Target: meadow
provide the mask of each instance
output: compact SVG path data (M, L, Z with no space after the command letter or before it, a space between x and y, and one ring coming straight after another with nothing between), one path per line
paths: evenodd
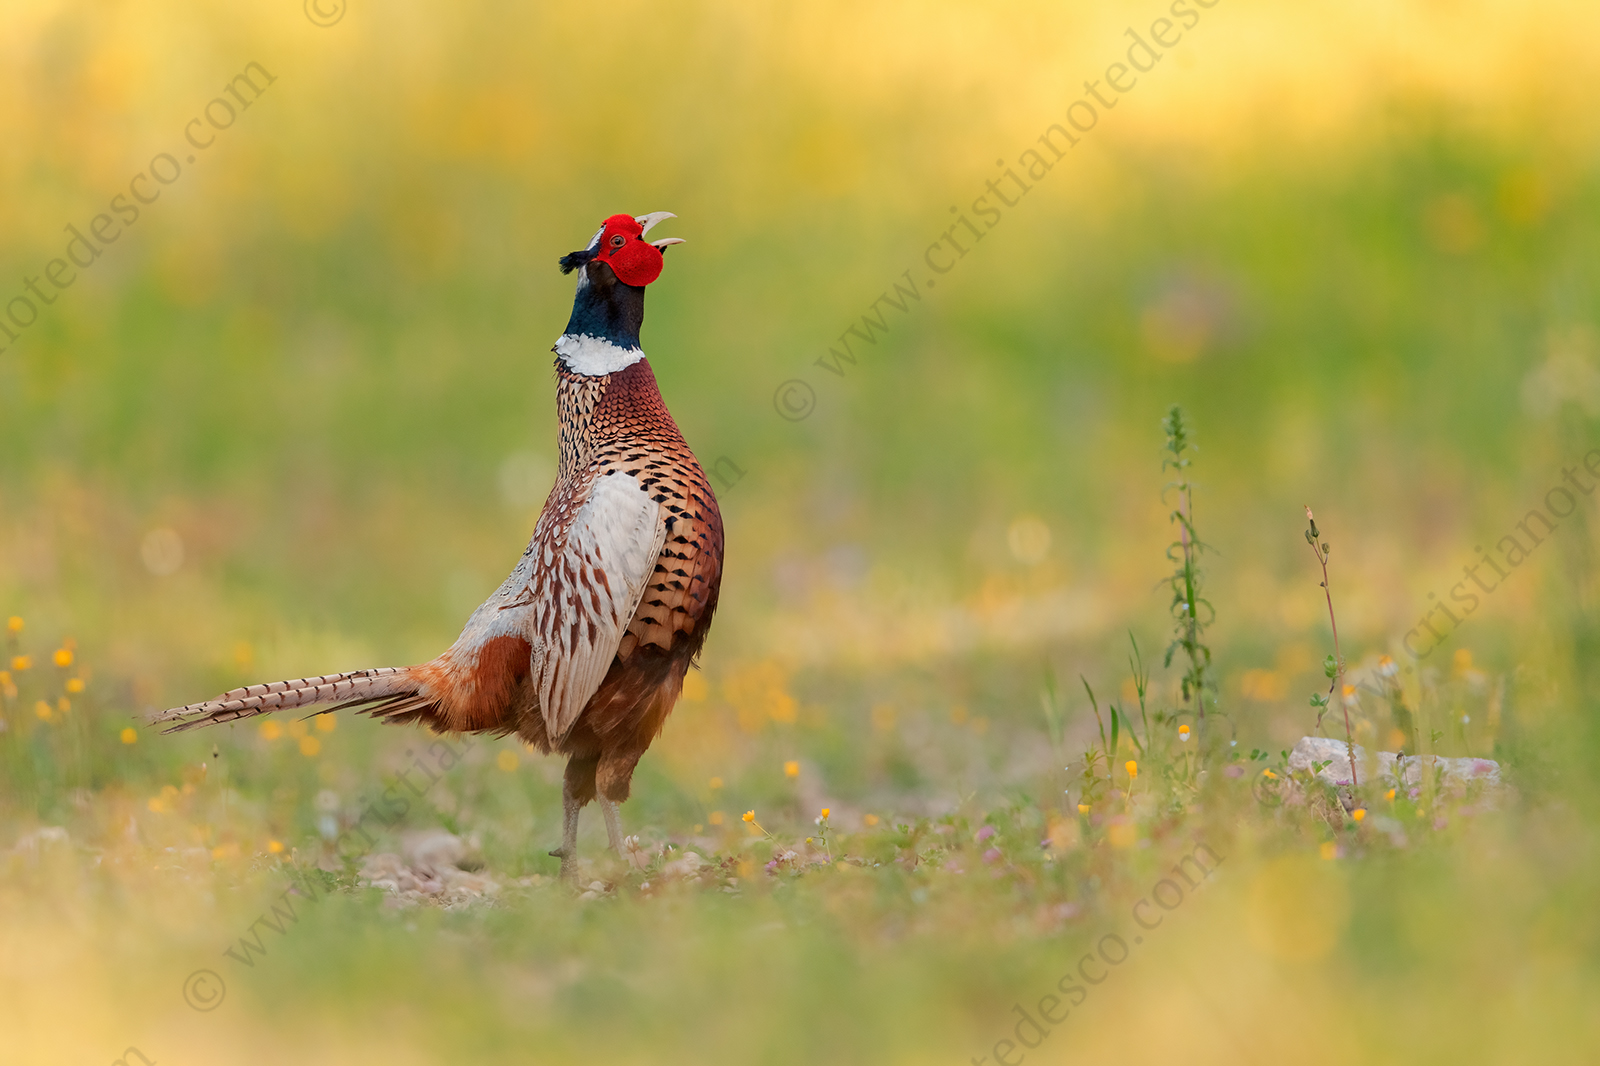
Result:
M1600 12L1570 1L997 3L549 7L21 0L0 16L0 351L0 1063L1015 1063L1026 1062L1586 1063L1598 1045L1600 833L1600 534L1587 459L1600 444L1600 131L1589 84ZM597 810L584 811L579 884L556 879L562 765L509 739L440 737L351 715L279 716L165 737L144 716L242 684L432 658L518 559L556 469L551 354L573 296L555 264L611 213L665 210L675 246L649 296L643 341L668 404L718 488L728 539L722 602L704 656L621 808L631 850L611 856ZM1495 761L1497 780L1329 783L1287 763L1303 736L1347 737L1367 751Z

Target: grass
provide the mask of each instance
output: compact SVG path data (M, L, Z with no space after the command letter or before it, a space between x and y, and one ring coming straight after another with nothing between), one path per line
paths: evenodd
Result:
M1338 697L1345 726L1347 750L1350 769L1349 783L1353 786L1359 781L1353 735L1350 724L1347 686L1344 681L1345 673L1345 662L1339 648L1337 625L1327 567L1330 550L1329 543L1321 540L1310 505L1305 508L1308 525L1304 535L1321 569L1322 579L1320 583L1328 609L1330 629L1333 636L1334 651L1323 666L1331 681L1328 695L1312 695L1311 705L1318 711L1315 728L1320 731L1323 717L1329 706L1330 699Z
M1386 1023L1396 994L1424 1033L1481 990L1425 976L1489 962L1518 987L1516 1015L1490 1013L1499 1039L1552 1047L1553 1032L1582 1037L1565 1005L1595 972L1571 940L1593 944L1594 926L1554 902L1592 882L1594 830L1575 806L1547 792L1552 766L1527 767L1518 751L1559 758L1544 727L1508 744L1510 707L1530 721L1559 722L1563 704L1462 668L1449 679L1419 675L1421 718L1480 717L1513 789L1494 793L1428 778L1407 794L1377 783L1341 790L1226 741L1207 760L1189 728L1192 687L1155 706L1136 641L1127 659L1139 718L1111 703L1109 732L1085 680L1096 722L1075 793L1051 795L1048 767L1020 767L973 718L875 711L868 752L845 753L835 742L856 727L776 696L786 679L744 681L753 712L698 724L740 739L725 775L696 790L676 770L695 737L647 760L630 805L627 858L607 854L591 817L578 890L553 877L559 768L503 741L440 742L331 717L254 723L210 737L209 758L174 764L170 743L97 712L93 668L67 644L51 650L17 617L7 630L13 670L3 679L7 792L62 828L29 831L6 858L0 897L8 912L8 1009L33 1015L18 1062L134 1049L174 1060L225 1047L232 1060L525 1062L527 1054L607 1060L924 1061L1094 1054L1134 1043L1139 1057L1185 1052L1214 1061L1253 1061L1338 1024L1325 1054L1374 1061L1469 1052L1461 1037L1425 1044ZM61 1006L41 999L40 954L93 1005L93 1021L67 1035ZM414 858L416 832L438 825L467 841L460 868ZM1083 738L1082 722L1056 726L1054 689L1045 692L1046 726ZM1509 962L1501 952L1512 927L1532 935ZM701 693L679 716L716 719Z

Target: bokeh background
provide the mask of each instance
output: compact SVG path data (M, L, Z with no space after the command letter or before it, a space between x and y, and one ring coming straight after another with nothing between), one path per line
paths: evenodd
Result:
M162 151L187 159L183 128L251 61L277 79L0 356L0 617L9 617L0 792L0 1059L25 1063L110 1062L131 1044L161 1062L883 1061L963 1061L1009 1033L1012 1005L1117 921L1160 870L1161 830L1088 865L1037 877L952 876L929 907L898 874L846 873L796 889L579 903L553 885L560 766L504 742L479 743L427 816L473 841L506 891L493 906L396 910L353 886L253 969L227 969L230 1001L213 1014L185 1008L177 989L282 890L279 845L306 863L416 740L360 719L160 737L134 716L249 682L431 658L516 561L555 470L552 356L572 295L554 263L613 212L676 211L660 232L685 238L650 291L644 343L673 414L704 463L743 471L722 499L728 539L722 606L697 679L642 767L624 816L647 837L740 853L743 809L797 839L827 803L858 853L895 865L894 825L995 823L1051 839L1096 726L1078 678L1127 701L1130 632L1154 668L1153 701L1174 705L1177 671L1159 664L1171 631L1161 419L1176 402L1192 424L1219 711L1238 746L1275 753L1310 731L1331 636L1301 508L1311 503L1329 542L1343 653L1364 672L1393 654L1438 754L1497 757L1517 787L1501 808L1359 861L1268 819L1246 797L1187 811L1229 855L1212 893L1031 1058L1216 1061L1572 1061L1598 1034L1581 1004L1595 991L1595 580L1590 500L1421 665L1398 642L1485 546L1512 528L1600 437L1600 122L1592 103L1600 10L1575 0L1220 1L984 240L838 377L814 362L1025 147L1165 9L1155 2L487 5L354 4L323 28L296 2L9 3L0 14L0 299L10 299ZM773 390L798 377L817 390L811 418L780 418ZM1358 740L1388 746L1388 712L1356 703Z

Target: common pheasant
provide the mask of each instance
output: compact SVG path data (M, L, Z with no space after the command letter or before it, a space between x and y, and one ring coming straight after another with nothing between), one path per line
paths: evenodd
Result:
M167 733L322 704L453 733L515 734L540 751L565 754L562 843L558 850L563 878L574 876L579 810L598 798L613 850L623 849L618 805L628 798L635 765L662 728L704 643L719 597L724 533L714 492L665 405L639 342L646 288L663 270L663 250L681 239L645 240L650 230L672 213L609 216L585 248L560 258L561 273L579 273L571 320L554 346L560 443L558 476L521 558L504 583L473 612L456 642L440 656L421 665L372 669L249 686L153 716L154 722L177 721Z

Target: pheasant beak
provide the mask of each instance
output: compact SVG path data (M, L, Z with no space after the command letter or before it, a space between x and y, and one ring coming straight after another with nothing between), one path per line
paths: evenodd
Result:
M635 221L642 226L641 239L645 237L655 225L668 219L676 218L675 213L664 212L654 212L634 217ZM663 249L674 244L686 243L682 238L663 238L649 243L658 249Z

